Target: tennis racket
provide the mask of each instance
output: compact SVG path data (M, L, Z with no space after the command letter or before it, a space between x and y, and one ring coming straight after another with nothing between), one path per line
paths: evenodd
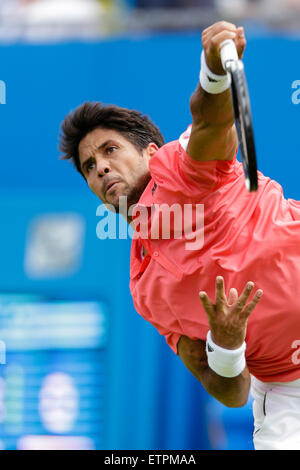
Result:
M245 75L243 62L239 60L235 44L230 38L221 44L220 52L222 64L224 69L231 77L231 93L233 106L242 162L245 176L245 184L248 191L255 191L258 189L257 166L256 153L251 110L250 101L246 77Z

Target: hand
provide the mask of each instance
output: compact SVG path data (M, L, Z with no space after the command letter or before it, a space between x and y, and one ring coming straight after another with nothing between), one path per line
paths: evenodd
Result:
M214 73L220 75L226 75L222 65L220 55L220 46L223 41L227 39L233 39L236 45L239 58L242 59L246 45L246 41L243 27L237 27L233 24L223 21L216 23L203 31L202 36L202 43L208 68Z
M242 345L246 337L247 319L262 297L263 293L261 289L257 290L252 300L246 306L246 303L254 287L254 282L247 283L242 293L239 298L237 292L234 288L230 290L229 299L226 298L224 280L220 275L216 278L215 301L214 305L206 293L202 291L199 294L202 304L206 312L211 332L212 339L217 345L226 349L237 349Z

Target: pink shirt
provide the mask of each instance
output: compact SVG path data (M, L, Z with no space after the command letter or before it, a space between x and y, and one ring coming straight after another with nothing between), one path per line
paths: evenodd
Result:
M259 173L259 190L252 194L246 190L242 164L235 159L228 161L194 161L184 150L184 141L181 137L181 142L175 141L164 146L150 159L150 170L152 178L140 199L137 208L149 207L154 204L195 203L204 204L204 244L196 250L187 250L185 238L154 239L134 237L132 241L130 275L130 287L136 310L162 334L173 351L177 354L177 343L181 335L204 340L209 329L206 314L199 299L199 291L204 290L214 300L216 275L224 276L227 296L230 287L236 287L240 295L247 281L255 281L255 289L262 288L264 292L263 298L249 317L246 340L246 361L251 374L264 382L294 380L300 378L300 202L284 198L281 185ZM143 260L141 255L142 243L148 252Z

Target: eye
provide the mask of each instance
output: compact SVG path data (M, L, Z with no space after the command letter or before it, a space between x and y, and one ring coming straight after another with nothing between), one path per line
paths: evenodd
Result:
M86 166L86 170L88 174L91 170L92 169L95 167L95 163L93 162L89 162Z
M106 152L107 154L111 154L113 151L117 149L117 147L115 146L110 146L106 148Z

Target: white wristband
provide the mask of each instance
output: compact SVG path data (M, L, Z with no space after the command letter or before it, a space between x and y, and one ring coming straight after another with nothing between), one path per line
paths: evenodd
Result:
M222 75L217 75L210 71L206 63L204 50L202 51L201 58L201 67L200 74L199 78L201 86L207 93L214 94L219 94L230 88L231 83L231 75L227 73L228 74Z
M215 344L212 340L210 330L207 335L206 347L206 351L208 360L208 364L211 369L219 375L221 376L230 378L238 376L244 369L246 365L245 355L246 345L245 341L238 349L231 350L223 348Z

